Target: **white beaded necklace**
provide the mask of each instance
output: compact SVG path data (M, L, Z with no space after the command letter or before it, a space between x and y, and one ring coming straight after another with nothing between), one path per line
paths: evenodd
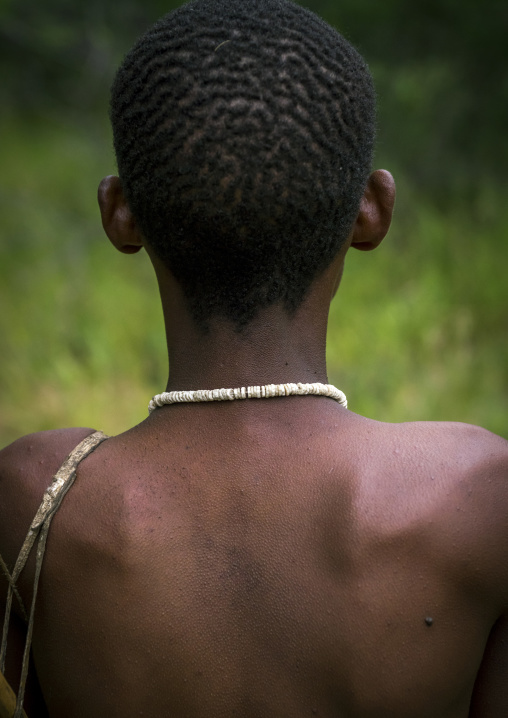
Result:
M272 384L261 386L246 387L231 389L198 390L194 391L177 391L167 392L154 396L148 407L149 413L164 405L180 403L223 401L230 401L244 399L257 399L297 395L301 396L310 395L325 396L333 399L347 409L347 400L344 393L332 385L319 383L304 384L300 383L288 383L284 384Z

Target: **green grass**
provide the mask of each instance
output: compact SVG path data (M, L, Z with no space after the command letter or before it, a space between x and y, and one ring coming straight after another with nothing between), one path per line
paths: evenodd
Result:
M95 195L99 178L115 170L107 130L101 127L31 126L5 121L1 129L4 140L0 194L0 358L0 446L27 432L72 425L91 426L114 434L145 418L148 399L164 387L167 374L162 318L154 276L145 255L124 256L116 253L102 235ZM332 306L328 351L331 380L347 392L351 409L380 420L450 419L480 424L502 435L507 435L508 389L508 287L506 283L508 212L500 194L481 186L473 208L454 205L440 211L402 185L392 230L382 247L371 254L351 252L342 286Z
M454 420L480 424L500 434L507 435L508 395L508 296L506 279L508 212L494 217L481 207L471 208L468 213L455 207L440 212L420 199L412 197L410 206L404 205L407 198L402 191L400 214L396 213L392 229L384 244L372 255L351 254L341 289L332 307L329 346L330 377L345 384L351 398L351 408L374 418L391 421L420 420Z

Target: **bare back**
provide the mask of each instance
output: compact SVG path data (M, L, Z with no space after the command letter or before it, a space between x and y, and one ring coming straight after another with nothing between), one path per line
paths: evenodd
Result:
M478 713L468 708L491 630L508 606L508 568L501 569L500 540L507 546L507 443L473 426L444 424L382 425L341 409L329 400L301 397L238 404L170 407L159 411L138 427L101 445L79 468L77 481L53 522L43 571L33 644L35 667L51 718L166 716L191 718L297 718L316 715L325 718L454 718L502 716L500 697L490 713L477 686ZM12 562L20 544L57 457L53 446L76 443L76 436L31 436L33 458L19 459L22 448L10 447L0 467L7 500L2 506L0 547ZM30 570L20 588L28 600ZM492 681L493 666L484 667L485 681ZM491 660L499 669L501 654Z

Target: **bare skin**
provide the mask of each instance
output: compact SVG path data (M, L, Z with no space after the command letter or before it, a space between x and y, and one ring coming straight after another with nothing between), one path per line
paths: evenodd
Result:
M419 423L392 425L366 419L323 397L292 398L164 407L125 434L109 439L80 465L76 482L53 522L42 576L33 645L33 666L26 706L30 718L162 717L183 718L299 718L305 716L328 718L504 718L508 711L508 442L477 427L460 424ZM342 274L346 248L314 284L300 310L290 319L279 306L260 313L243 336L219 321L203 336L193 324L174 278L154 259L165 314L170 362L169 389L209 388L295 381L326 381L325 338L329 303ZM11 568L45 489L64 458L92 429L83 428L41 433L22 438L0 453L0 551ZM392 178L383 172L372 175L348 244L361 249L374 249L388 229L394 193ZM114 177L101 184L100 201L105 231L120 251L136 251L143 242ZM24 633L22 620L16 620L11 631L8 677L15 687ZM29 602L32 564L19 585L25 602Z

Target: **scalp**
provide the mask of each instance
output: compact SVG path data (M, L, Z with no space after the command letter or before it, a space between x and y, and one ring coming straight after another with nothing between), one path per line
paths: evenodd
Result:
M180 281L195 318L204 320L215 314L231 317L239 325L245 324L259 308L281 300L289 310L296 308L314 277L332 260L351 228L370 169L374 131L374 93L370 73L361 57L342 36L312 13L286 0L206 0L195 0L163 18L136 43L119 70L112 89L111 115L119 170L126 197L149 243Z

